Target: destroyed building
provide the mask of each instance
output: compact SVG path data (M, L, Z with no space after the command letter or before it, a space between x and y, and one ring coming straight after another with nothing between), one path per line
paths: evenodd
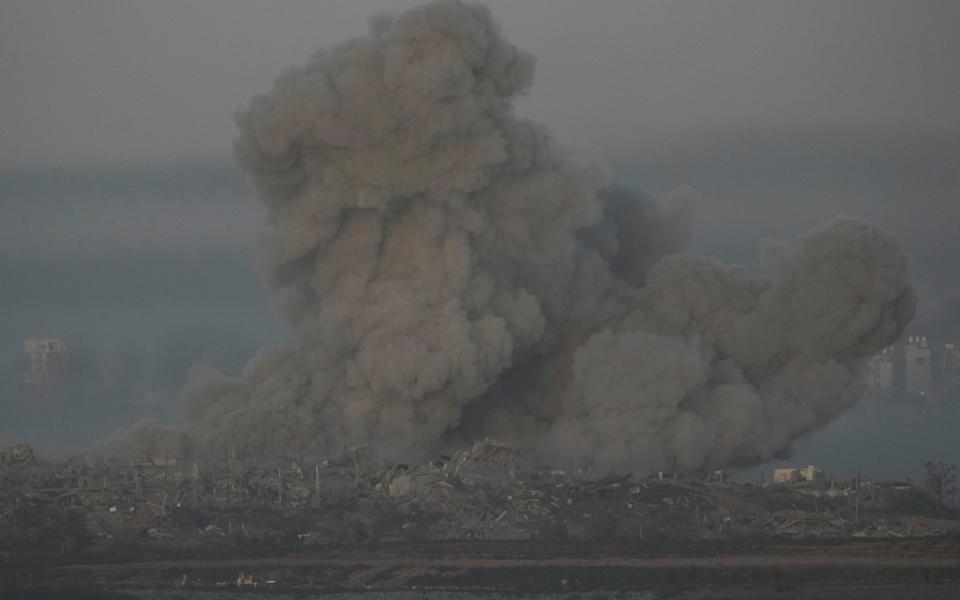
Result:
M799 481L799 470L795 468L779 468L774 469L773 478L773 482L777 484L792 483Z
M31 466L37 461L31 446L24 444L17 444L0 450L0 467L9 468L17 468Z
M609 474L601 476L543 468L527 469L516 443L484 439L451 455L418 464L397 464L380 461L368 446L355 447L315 463L290 458L255 464L226 451L220 464L204 466L167 457L136 461L108 461L83 455L59 464L39 462L28 445L0 450L0 562L13 556L82 553L103 557L122 556L134 549L145 554L238 552L245 548L301 548L351 544L472 540L538 540L550 542L712 540L760 537L893 537L939 535L960 530L960 519L928 518L910 511L930 505L916 502L918 492L909 483L873 481L825 483L824 471L814 466L778 471L774 478L797 484L758 486L714 476Z
M774 483L792 484L802 482L808 482L812 484L822 483L827 480L825 473L822 469L813 465L807 465L809 466L797 468L780 468L774 469L773 478Z

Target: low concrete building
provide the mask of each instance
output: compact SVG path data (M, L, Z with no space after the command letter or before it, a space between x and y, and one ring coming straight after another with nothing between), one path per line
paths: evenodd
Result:
M799 470L801 480L811 482L813 483L825 481L826 477L822 469L813 465L809 465Z
M801 468L782 468L774 469L774 474L773 479L774 483L781 483L790 484L802 482L818 483L822 483L826 482L826 477L822 469L813 465L809 465Z
M68 373L67 351L64 342L53 338L30 337L24 340L24 354L22 374L23 399L27 404L44 408L57 407L63 402Z
M773 478L773 483L794 483L800 480L799 470L795 468L782 468L778 469L774 469Z

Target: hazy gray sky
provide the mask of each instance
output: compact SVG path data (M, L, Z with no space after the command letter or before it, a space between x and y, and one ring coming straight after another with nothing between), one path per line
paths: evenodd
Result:
M521 111L547 124L566 142L593 151L608 152L644 146L717 128L752 126L851 126L880 130L960 132L960 1L774 1L492 0L488 3L510 39L538 57L538 75ZM301 62L314 51L363 32L370 14L417 4L414 0L85 0L4 0L0 5L0 163L6 167L176 162L226 159L234 133L232 110L268 87L284 66Z

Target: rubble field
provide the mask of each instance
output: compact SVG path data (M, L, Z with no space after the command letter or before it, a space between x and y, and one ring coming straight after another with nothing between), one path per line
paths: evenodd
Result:
M599 590L633 593L705 594L716 586L750 589L810 589L813 584L829 586L817 598L828 598L835 586L949 586L960 581L960 520L955 512L934 507L925 495L909 486L879 482L824 483L819 485L757 485L727 481L720 472L706 476L610 474L600 476L524 467L518 445L485 439L450 456L416 465L384 463L362 446L316 462L288 459L269 462L243 460L227 450L219 464L204 466L167 457L147 457L140 461L110 462L82 456L56 465L39 462L27 445L0 450L0 591L86 586L139 598L162 592L212 598L229 590L272 594L367 594L420 590L429 598L453 593L566 595Z

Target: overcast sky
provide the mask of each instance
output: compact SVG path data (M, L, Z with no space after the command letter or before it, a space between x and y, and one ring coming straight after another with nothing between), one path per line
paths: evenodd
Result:
M528 99L521 103L521 112L546 123L568 143L607 154L722 128L810 125L915 132L960 132L960 1L775 1L491 0L490 5L509 38L538 57L538 74ZM232 111L269 85L284 66L302 62L311 52L363 32L370 14L417 4L407 0L57 0L4 0L0 5L0 161L2 167L139 164L227 159L233 134Z

